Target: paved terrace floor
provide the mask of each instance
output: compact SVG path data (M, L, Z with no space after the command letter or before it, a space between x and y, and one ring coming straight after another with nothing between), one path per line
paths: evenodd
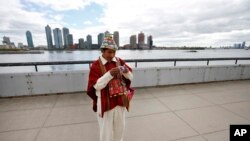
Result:
M138 89L134 98L131 104L131 112L127 113L125 141L229 141L229 124L250 124L250 80L243 81L233 81L198 84L181 85ZM4 99L0 99L0 141L98 141L99 135L99 131L95 113L91 109L91 102L85 93L75 93L73 94L54 95L14 98Z

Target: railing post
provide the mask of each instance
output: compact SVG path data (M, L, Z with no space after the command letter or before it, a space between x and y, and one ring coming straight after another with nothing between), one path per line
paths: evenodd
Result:
M176 66L176 59L174 62L174 66Z
M209 64L209 58L207 61L207 67Z
M38 72L38 69L36 64L35 67L36 72Z
M236 59L235 64L237 64L238 59Z

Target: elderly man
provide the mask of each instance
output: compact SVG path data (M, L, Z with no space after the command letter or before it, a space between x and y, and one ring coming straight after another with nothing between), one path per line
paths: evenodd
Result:
M134 90L130 88L131 81L133 78L132 70L121 58L115 57L116 51L118 48L113 39L111 34L107 33L104 38L104 40L101 46L101 51L102 53L97 60L93 62L90 69L87 94L92 98L93 102L93 109L97 114L98 121L100 129L100 141L122 141L124 133L125 125L125 111L129 109L129 102L134 94Z

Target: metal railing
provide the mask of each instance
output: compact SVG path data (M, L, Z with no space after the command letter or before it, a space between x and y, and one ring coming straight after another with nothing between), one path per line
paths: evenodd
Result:
M250 60L250 57L236 57L232 58L178 58L160 59L125 59L125 62L130 63L135 63L135 67L137 67L137 64L140 62L173 62L174 64L175 67L177 63L177 62L192 61L206 61L208 66L210 61L226 61L230 60L235 61L235 64L237 64L239 60ZM87 60L85 61L63 61L45 62L27 62L9 63L0 63L0 67L17 66L34 66L36 71L37 73L38 71L38 70L37 66L48 65L61 65L78 64L89 64L90 67L92 65L90 64L94 61L92 60Z

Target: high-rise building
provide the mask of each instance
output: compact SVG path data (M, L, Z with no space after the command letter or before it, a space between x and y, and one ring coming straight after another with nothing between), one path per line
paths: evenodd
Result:
M52 35L51 29L49 25L48 24L45 28L46 35L47 41L47 43L48 49L52 49L53 48Z
M77 41L79 41L79 48L82 49L84 48L84 40L85 39L81 38Z
M102 46L101 45L104 39L104 33L99 33L98 36L98 46Z
M138 35L138 42L139 46L143 46L145 43L145 36L143 32L140 32Z
M47 41L47 45L48 49L52 49L53 48L52 35L51 29L49 25L48 24L45 28L46 37Z
M234 43L234 48L239 48L237 49L241 48L241 44L240 43L236 43L235 45Z
M2 43L8 45L10 45L11 41L10 43L10 38L5 36L4 35Z
M87 48L90 49L91 49L92 45L92 36L91 35L87 35L86 39L87 37Z
M84 41L84 48L87 49L88 49L88 42L86 41Z
M10 43L10 48L16 48L15 43L13 42Z
M113 38L117 46L119 47L119 32L117 31L115 31L113 35Z
M67 37L68 37L69 33L69 29L65 27L63 29L63 36L64 44L64 48L68 48L69 45Z
M136 49L137 47L137 42L136 44L137 38L136 40L136 35L131 35L130 38L130 45L132 49Z
M62 38L62 34L60 29L59 28L55 28L53 31L54 36L55 48L58 49L62 49L63 47Z
M72 46L74 44L73 41L73 35L72 34L68 34L67 37L68 42L67 40L68 46Z
M34 48L34 46L31 32L30 31L26 31L26 36L29 49L30 48Z
M151 49L153 46L153 40L151 35L147 37L147 46Z
M245 46L245 41L244 41L241 46L242 50L243 49L247 46Z
M18 48L23 48L24 47L23 43L19 42L18 44Z

